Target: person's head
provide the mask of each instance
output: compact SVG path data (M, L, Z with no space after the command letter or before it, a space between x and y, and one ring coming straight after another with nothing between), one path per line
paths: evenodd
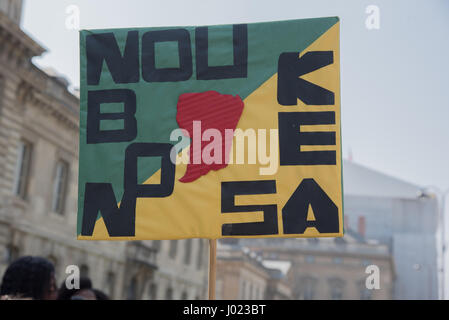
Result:
M54 300L57 296L57 292L54 266L50 261L42 257L24 256L11 263L3 275L2 283L0 289L0 295L14 296L20 298L30 298L38 300Z
M78 291L73 295L71 296L70 300L97 300L97 298L95 292L94 293L93 289L84 289Z
M94 288L93 291L96 297L96 300L110 300L108 296L109 295L107 295L103 292L101 290L97 289Z
M75 288L71 289L67 288L65 281L62 284L59 290L58 295L58 300L97 300L94 292L92 289L92 284L90 279L86 277L80 277L79 286L78 290Z

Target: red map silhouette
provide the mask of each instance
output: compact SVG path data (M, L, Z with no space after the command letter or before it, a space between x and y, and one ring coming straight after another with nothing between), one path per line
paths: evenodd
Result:
M191 139L189 154L190 160L185 175L178 181L185 182L191 182L206 174L211 170L218 170L227 166L230 150L225 150L225 129L235 129L243 111L244 103L238 95L236 96L221 94L215 91L208 91L200 93L186 93L179 96L177 107L177 121L180 128L187 130ZM222 150L220 163L214 163L208 164L204 163L202 155L205 147L209 144L213 142L214 138L209 141L202 141L203 133L208 129L215 129L219 131L221 135L221 142ZM194 135L193 126L193 121L201 121L201 134L199 139L195 139ZM195 132L198 138L199 132ZM197 146L198 142L201 146Z

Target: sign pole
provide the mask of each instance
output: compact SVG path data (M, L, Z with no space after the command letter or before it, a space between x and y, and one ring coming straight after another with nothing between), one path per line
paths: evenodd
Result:
M215 239L209 239L210 252L209 259L209 300L215 300L216 282L216 256L217 240Z

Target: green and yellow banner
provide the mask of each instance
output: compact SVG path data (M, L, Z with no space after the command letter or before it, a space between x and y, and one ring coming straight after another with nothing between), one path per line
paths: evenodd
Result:
M152 240L194 238L257 237L337 237L343 235L343 217L340 111L339 20L335 17L261 23L191 27L143 28L84 30L80 32L81 82L79 179L78 221L77 228L78 240Z

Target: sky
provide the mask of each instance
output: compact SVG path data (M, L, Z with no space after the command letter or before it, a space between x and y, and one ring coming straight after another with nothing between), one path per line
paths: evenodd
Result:
M448 146L449 130L449 0L402 1L398 0L346 0L342 1L330 0L301 1L297 0L162 0L25 0L23 12L22 27L26 33L47 49L47 53L33 60L39 67L51 67L67 78L74 87L79 87L79 38L77 30L67 28L66 22L70 22L73 5L79 9L80 29L131 27L175 26L245 23L332 16L339 16L341 27L341 92L343 157L348 158L350 153L354 162L424 187L433 186L442 191L449 189L449 150ZM370 4L379 7L379 29L368 29L365 23L370 14L365 11Z

